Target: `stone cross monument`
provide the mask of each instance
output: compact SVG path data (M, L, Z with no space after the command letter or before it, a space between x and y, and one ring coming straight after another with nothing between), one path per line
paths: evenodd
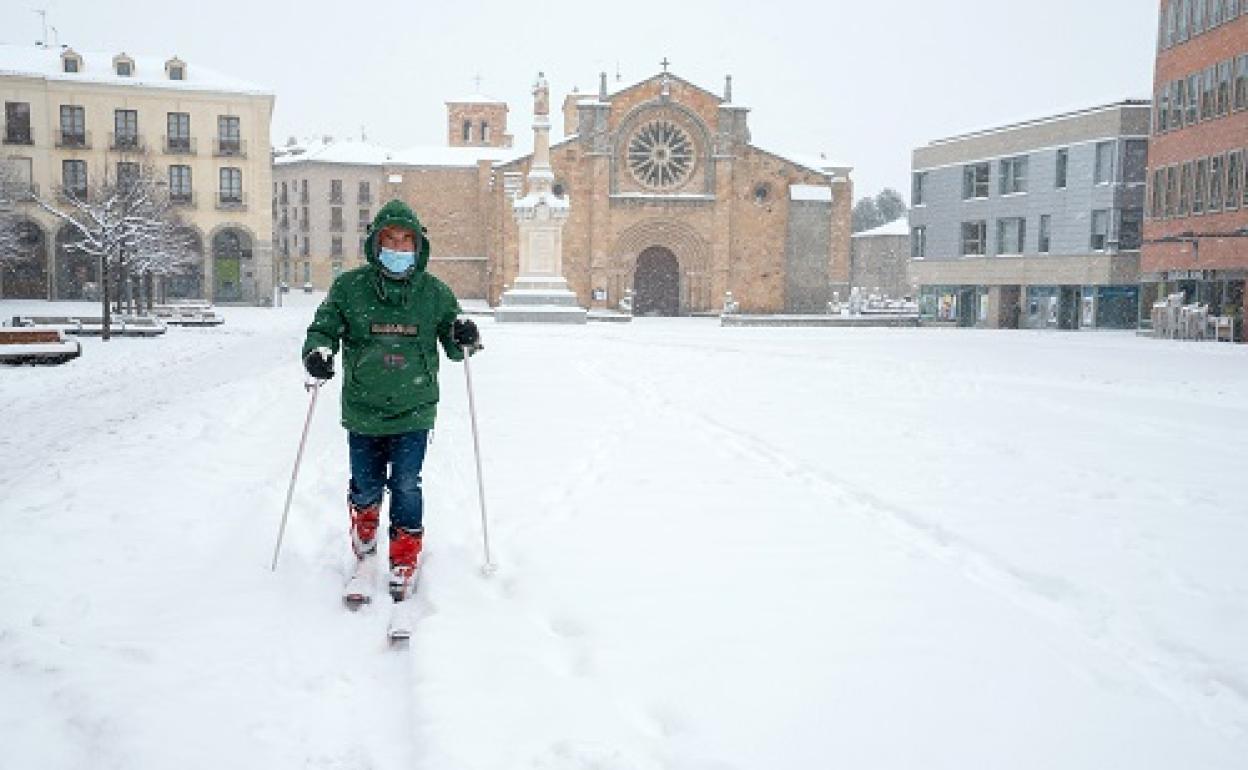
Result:
M510 289L504 293L500 305L494 310L497 322L586 323L587 311L578 305L575 293L569 290L562 274L562 231L570 211L568 198L555 196L553 192L554 175L550 163L549 138L550 127L549 106L549 85L541 72L534 87L534 151L527 179L527 194L513 201L513 214L519 226L519 275Z

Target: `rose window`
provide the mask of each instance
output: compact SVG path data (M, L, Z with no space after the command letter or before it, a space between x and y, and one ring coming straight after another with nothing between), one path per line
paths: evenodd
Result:
M677 187L687 180L694 166L695 156L694 144L686 132L675 124L667 120L655 120L643 126L635 132L628 145L627 162L632 175L642 184L655 189L668 189Z

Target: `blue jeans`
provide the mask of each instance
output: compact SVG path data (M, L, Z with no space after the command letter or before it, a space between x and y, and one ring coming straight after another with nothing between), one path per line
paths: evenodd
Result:
M419 430L406 433L386 436L370 436L348 432L351 475L349 494L350 501L357 506L369 506L380 502L386 486L391 490L390 526L410 530L421 531L423 527L423 498L421 473L428 443L429 430Z

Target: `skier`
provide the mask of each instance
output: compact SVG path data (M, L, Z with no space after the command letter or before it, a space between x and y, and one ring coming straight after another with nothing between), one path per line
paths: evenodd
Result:
M410 594L423 544L422 466L439 399L437 342L450 360L459 361L481 349L478 329L471 319L457 319L461 307L448 285L426 271L431 246L415 213L401 200L391 200L380 209L370 226L364 246L367 264L338 276L308 329L302 352L307 374L323 381L334 376L333 358L340 345L343 352L342 425L347 429L351 475L348 493L351 545L357 560L357 575L376 552L382 498L386 486L391 492L389 539L390 593L399 602ZM368 601L366 592L353 599Z

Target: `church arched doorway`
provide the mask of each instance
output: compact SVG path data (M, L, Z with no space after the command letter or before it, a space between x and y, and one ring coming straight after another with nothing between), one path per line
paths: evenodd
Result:
M214 280L214 301L223 302L237 302L243 300L242 279L242 268L244 260L249 260L252 254L252 244L250 236L241 229L230 227L220 231L213 236L212 245Z
M649 247L638 256L634 278L633 314L640 315L675 316L680 314L680 294L679 263L672 251L665 247Z
M48 266L46 237L42 228L32 220L22 220L15 224L16 236L14 253L0 263L0 297L15 299L48 299Z
M83 237L73 225L65 224L57 232L55 237L56 271L55 295L57 299L68 300L96 299L99 295L99 258L74 246Z

